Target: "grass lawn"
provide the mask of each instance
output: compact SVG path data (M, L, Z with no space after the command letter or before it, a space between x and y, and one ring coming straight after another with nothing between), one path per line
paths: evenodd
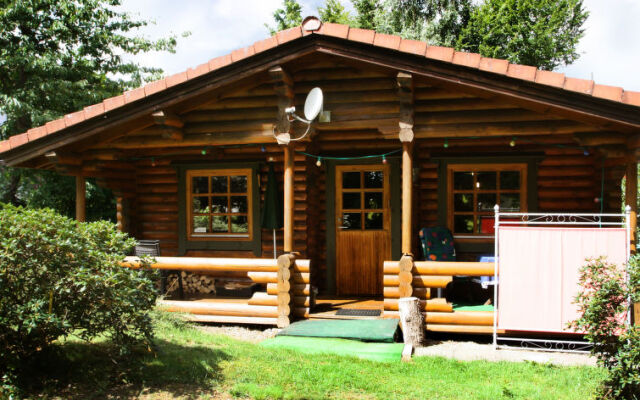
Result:
M410 364L399 362L383 363L329 355L320 356L267 348L218 335L213 335L161 316L157 321L157 346L155 354L144 350L124 361L107 356L109 347L106 343L88 344L70 341L59 345L59 349L66 359L53 360L42 367L46 378L34 384L29 393L32 398L96 399L113 398L173 399L283 398L302 399L536 399L589 399L604 375L601 369L590 367L561 367L531 363L458 362L441 358L418 358Z

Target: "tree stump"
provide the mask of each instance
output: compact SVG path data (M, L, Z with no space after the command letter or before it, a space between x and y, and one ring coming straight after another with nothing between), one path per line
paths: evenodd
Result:
M425 341L425 332L424 317L420 309L419 299L416 297L404 297L399 299L399 311L403 334L404 343L412 345L414 348L423 345Z

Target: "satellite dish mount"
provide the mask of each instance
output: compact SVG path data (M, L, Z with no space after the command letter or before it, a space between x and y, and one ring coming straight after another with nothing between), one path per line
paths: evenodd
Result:
M305 100L304 111L305 118L300 117L295 113L296 109L295 106L285 108L285 113L290 123L296 120L307 125L307 129L303 135L297 138L292 138L290 132L282 132L276 133L274 128L274 136L279 144L288 144L292 141L299 141L306 137L310 130L312 122L319 115L322 110L323 104L323 95L322 91L319 87L315 87L310 91Z

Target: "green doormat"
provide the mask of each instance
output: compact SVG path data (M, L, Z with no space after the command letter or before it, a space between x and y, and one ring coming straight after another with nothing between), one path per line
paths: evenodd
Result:
M331 354L356 357L376 361L388 362L401 360L401 356L404 345L403 343L381 343L363 342L356 340L351 340L335 338L300 337L290 336L277 336L277 337L265 340L260 343L263 346L270 348L285 348L312 354Z
M384 342L393 343L395 335L398 329L399 319L373 319L371 320L308 320L296 322L279 332L277 336L295 336L350 339L373 342Z
M453 303L453 310L456 311L494 311L494 306L492 305L471 305Z

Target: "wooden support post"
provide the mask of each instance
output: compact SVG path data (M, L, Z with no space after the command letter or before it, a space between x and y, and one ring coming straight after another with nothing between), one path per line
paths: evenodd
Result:
M631 229L630 242L631 240L630 247L632 253L635 253L636 249L637 210L638 211L637 203L638 187L637 179L638 181L637 162L634 153L627 162L626 168L625 203L630 206L631 210L630 215L630 225Z
M423 345L425 340L425 330L424 317L421 310L419 299L416 297L407 297L399 299L399 312L405 346L409 345L414 348Z
M412 202L413 196L412 183L412 143L408 142L403 142L402 163L402 241L401 248L403 254L412 254Z
M128 199L121 195L116 196L116 223L117 229L121 232L129 232L129 218L128 203Z
M86 182L84 177L80 175L76 175L76 220L79 222L85 222L86 217Z
M294 174L293 145L288 145L284 147L284 252L289 253L293 251L294 221Z
M399 131L399 138L402 143L402 229L401 249L403 254L412 254L412 206L413 194L412 190L413 180L412 145L414 138L414 112L413 99L414 95L412 74L400 72L397 75L397 92L400 104Z
M294 100L293 81L290 75L280 66L269 68L269 72L278 100L278 108L277 121L275 127L276 138L277 138L279 144L288 144L290 137L290 131L291 125L289 117L285 111L287 108L294 105Z
M294 306L293 302L294 298L292 287L292 273L295 262L295 255L291 254L284 254L279 256L277 261L278 267L277 277L278 301L277 307L278 311L277 326L280 328L288 327L293 316L292 310Z

